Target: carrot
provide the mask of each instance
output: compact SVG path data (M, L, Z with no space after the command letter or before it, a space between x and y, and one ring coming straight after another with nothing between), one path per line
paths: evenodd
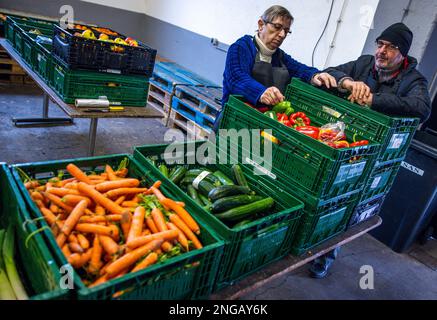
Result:
M98 204L102 206L108 210L110 212L114 214L122 214L124 210L117 204L115 203L111 200L105 197L99 192L88 185L82 182L81 181L78 185L78 187L79 191L85 194L90 197Z
M59 182L58 185L59 187L63 187L68 183L72 182L76 180L76 178L72 177L74 178L68 178Z
M66 168L69 173L78 180L88 184L93 184L92 180L88 178L86 174L78 167L75 165L71 163L69 164L68 164Z
M150 242L145 245L134 250L124 255L115 261L107 267L106 271L109 279L116 275L124 269L128 268L134 264L145 255L149 253L154 250L158 249L162 244L163 240L155 240Z
M153 234L159 232L153 220L149 215L147 218L146 216L146 224L147 226Z
M70 234L68 237L68 241L71 242L78 243L78 239L77 238L74 234Z
M83 248L78 244L80 243L70 242L68 245L68 246L71 251L72 252L81 254L85 252L84 251Z
M121 188L135 188L139 186L140 182L138 179L130 178L128 179L124 179L113 181L107 181L96 185L96 190L100 192L106 192L110 190Z
M152 252L144 258L138 265L133 268L131 272L135 272L143 269L151 265L156 263L158 260L158 255L154 252Z
M119 177L123 178L127 176L128 170L127 168L123 168L123 169L116 171L115 174Z
M104 276L99 277L96 281L89 285L90 289L92 287L94 287L103 283L107 281L108 281L108 279L107 274L102 275Z
M83 235L81 234L77 234L77 238L78 242L83 249L87 250L90 246L88 239Z
M125 240L128 237L132 219L132 216L130 212L128 211L124 211L126 212L123 212L121 221L120 222L121 228L123 232L124 238Z
M82 196L78 195L67 194L61 199L65 204L69 205L74 206L79 202L82 200L84 200L88 202L88 206L92 205L91 204L91 199L90 199L87 197Z
M40 210L48 224L51 226L56 223L57 219L53 212L48 209L44 207L43 206Z
M96 205L95 210L96 215L102 216L106 214L106 212L105 208L99 205Z
M33 191L31 194L31 198L34 200L39 200L43 201L44 199L43 195L39 192L37 191Z
M152 232L148 229L146 229L142 232L141 236L144 236L152 234L150 233Z
M66 204L57 196L53 194L45 192L42 194L47 198L53 203L57 205L59 207L67 211L67 212L71 212L73 209L73 207Z
M175 230L178 232L178 236L177 240L186 251L189 251L189 246L188 241L186 237L183 232L172 223L168 221L167 226L168 226L170 230Z
M200 234L200 230L199 226L196 222L186 210L180 206L174 201L171 199L165 198L167 199L161 200L163 201L160 200L162 204L167 206L176 213L191 230L192 231L197 234Z
M106 236L100 236L100 242L105 252L106 252L110 255L114 255L119 251L119 247L117 243L111 238Z
M48 193L53 194L60 197L63 197L67 195L80 195L79 191L75 190L76 189L62 188L49 188L51 189L47 190Z
M164 217L160 209L157 208L153 208L151 213L152 217L153 220L158 230L158 231L162 232L168 230ZM165 241L162 245L162 249L166 252L168 252L173 248L172 244L167 241Z
M78 181L76 180L77 181L70 182L64 185L64 188L72 190L77 190Z
M122 195L124 196L121 196L118 198L117 199L115 202L116 203L119 205L124 202L124 201L126 197L127 196Z
M54 213L54 214L58 214L60 211L60 209L56 204L52 203L51 205L50 203L50 208L48 209Z
M33 181L29 181L25 183L24 184L27 190L36 188L40 186L40 183L36 180L31 180Z
M121 221L122 217L122 215L108 215L104 216L85 216L81 217L79 222L82 223L95 223L113 221L111 222L117 221Z
M136 202L130 201L125 201L120 205L123 207L135 207L135 208L140 205Z
M84 213L87 206L87 202L83 200L82 199L74 208L64 223L61 229L61 235L58 236L57 241L58 244L61 248L64 243L66 239L66 235L67 237L75 227L80 218ZM58 241L59 238L59 243Z
M183 232L189 240L191 240L196 249L200 249L203 247L202 245L196 236L192 231L177 214L170 214L169 218L171 222Z
M105 171L107 174L108 180L113 181L119 180L118 179L118 178L112 168L108 165L105 166Z
M89 261L90 261L93 251L92 248L90 248L84 253L79 256L79 260L78 260L76 265L74 265L72 266L76 268L80 268L82 267Z
M72 254L68 246L68 245L65 244L62 248L62 251L65 257L67 258Z
M97 234L96 234L93 241L92 254L89 265L89 272L93 273L94 274L98 273L103 264L101 260L103 250L100 241L99 235Z
M117 188L119 189L114 189L107 192L104 194L109 198L114 198L123 195L133 194L142 193L148 190L147 188Z
M136 208L136 209L133 216L132 221L126 242L127 243L128 243L137 237L141 235L143 228L144 221L146 212L144 207L140 206Z
M77 224L75 230L79 232L88 233L92 233L100 235L108 236L114 239L115 240L117 240L119 236L119 232L117 227L115 225L107 226L103 226L95 224L79 223L81 224Z
M138 196L139 195L135 195L131 200L133 202L137 203L141 200L140 199Z
M161 232L160 232L153 234L144 236L140 236L134 239L127 243L127 247L131 249L134 249L142 246L154 240L156 240L160 239L165 241L169 240L173 240L177 238L178 234L179 233L175 230L169 230Z

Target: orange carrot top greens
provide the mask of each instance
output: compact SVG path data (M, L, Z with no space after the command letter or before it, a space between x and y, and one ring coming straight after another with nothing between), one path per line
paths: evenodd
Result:
M200 227L184 207L184 203L168 198L159 189L162 181L156 181L144 188L137 177L129 177L127 157L116 169L106 164L104 173L85 172L75 165L71 163L66 166L66 170L72 177L63 177L63 170L59 170L58 176L46 182L33 180L23 172L20 173L31 198L40 210L42 216L48 223L60 248L68 261L75 269L79 269L84 282L87 286L96 286L112 279L120 277L131 272L136 272L191 250L202 248L202 243L196 235L200 235ZM116 293L122 294L123 290Z

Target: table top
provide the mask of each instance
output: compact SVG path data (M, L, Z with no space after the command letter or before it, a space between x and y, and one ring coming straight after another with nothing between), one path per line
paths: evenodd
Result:
M239 298L244 295L249 293L271 281L276 279L308 263L332 250L336 247L347 243L365 234L371 230L377 227L383 222L380 216L375 216L367 220L350 228L345 232L325 242L299 257L290 255L278 261L273 263L258 271L248 276L240 281L217 292L211 295L209 299L216 300L234 300Z
M65 103L49 85L35 72L32 69L22 58L13 47L6 39L0 39L0 44L11 56L27 73L36 83L50 98L53 101L71 118L161 118L165 117L161 113L154 109L149 107L124 107L124 111L110 112L103 113L101 112L85 112L75 107L74 105Z

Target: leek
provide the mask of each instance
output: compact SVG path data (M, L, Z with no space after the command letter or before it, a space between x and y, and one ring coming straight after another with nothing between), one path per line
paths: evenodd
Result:
M3 258L2 246L4 237L5 235L5 230L0 230L0 300L16 300L16 297L8 279L6 272L4 271Z
M13 225L9 225L9 226L6 232L5 237L3 244L3 257L6 271L11 285L16 296L18 300L24 300L28 299L27 293L24 288L18 273L14 259L15 245L15 235Z

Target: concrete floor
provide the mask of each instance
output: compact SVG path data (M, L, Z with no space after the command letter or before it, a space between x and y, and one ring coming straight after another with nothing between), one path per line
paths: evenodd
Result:
M367 234L343 247L329 274L325 279L317 280L308 277L308 265L268 284L243 297L243 299L272 299L276 300L301 299L437 299L437 270L420 262L408 254L398 254ZM89 119L75 120L74 125L68 126L29 128L15 128L10 118L19 117L40 116L42 112L42 92L36 87L16 87L0 84L0 162L16 163L86 157ZM102 155L118 153L132 153L133 146L163 142L166 129L159 120L133 119L119 119L109 120L99 120L96 147L96 155ZM360 274L360 268L365 265L372 266L374 273L374 289L362 290L359 284L364 274ZM433 240L426 245L427 253L437 260L437 240ZM49 116L64 116L63 112L51 104Z

